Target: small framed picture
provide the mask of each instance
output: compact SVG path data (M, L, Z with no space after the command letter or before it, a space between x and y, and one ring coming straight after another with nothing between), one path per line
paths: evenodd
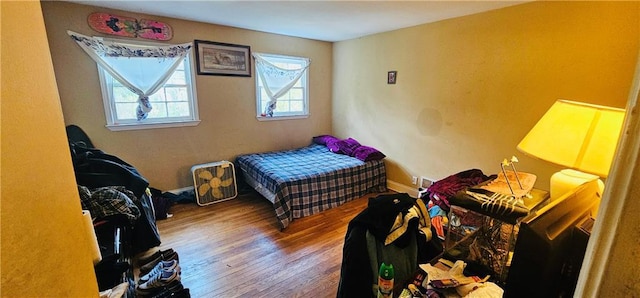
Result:
M199 40L195 40L197 71L199 75L212 75L235 76L242 76L251 77L251 61L250 46L223 43Z
M387 79L387 83L390 84L396 84L397 76L397 71L389 71L388 74Z

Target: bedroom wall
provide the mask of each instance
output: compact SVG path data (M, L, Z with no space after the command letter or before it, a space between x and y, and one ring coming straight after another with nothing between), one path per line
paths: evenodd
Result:
M233 160L238 154L293 148L309 145L312 136L331 132L332 47L331 43L264 33L228 27L113 10L56 1L43 1L42 5L64 116L65 124L77 124L89 135L96 146L108 153L118 156L136 167L150 182L151 186L163 190L171 190L193 185L190 169L193 165L222 160ZM113 132L107 129L96 65L67 35L66 30L72 30L85 35L100 35L88 27L86 20L91 12L109 12L121 15L162 21L172 25L174 36L170 43L185 43L196 39L252 46L250 51L310 57L312 61L310 69L310 117L306 119L259 122L255 116L255 70L252 64L252 77L232 77L200 75L196 76L197 96L201 122L198 126L190 127Z
M520 160L517 169L538 175L536 187L547 189L550 175L561 168L526 156L515 148L518 143L556 99L560 98L625 108L639 48L640 24L640 2L558 2L541 1L506 8L336 43L334 47L333 132L340 137L353 137L365 144L377 147L387 155L388 178L399 185L390 185L403 191L411 185L411 176L424 176L437 180L462 170L477 168L492 174L500 171L500 161L515 154ZM387 71L397 70L397 85L386 84Z
M1 191L0 234L1 276L0 291L2 297L98 297L98 288L93 267L91 251L82 219L80 201L74 179L61 109L39 1L2 1L0 5L2 34L1 91L2 104L1 121ZM30 20L26 26L24 20Z

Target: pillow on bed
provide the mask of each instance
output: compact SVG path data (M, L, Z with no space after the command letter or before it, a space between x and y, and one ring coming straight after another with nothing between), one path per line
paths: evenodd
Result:
M362 145L359 142L352 138L347 138L349 139L340 140L335 144L338 148L337 154L338 153L344 154L346 155L353 156L354 151ZM335 153L336 151L331 150Z
M330 150L329 151L336 153L340 153L340 149L338 146L339 139L335 138L336 139L327 139L326 143L326 147Z
M356 148L351 156L352 156L360 160L365 161L380 160L386 157L383 153L372 147L366 146L361 146L357 148Z
M321 136L317 136L313 137L313 142L317 144L323 145L327 145L328 140L329 141L333 141L338 142L336 141L340 140L335 137L330 135L319 135Z

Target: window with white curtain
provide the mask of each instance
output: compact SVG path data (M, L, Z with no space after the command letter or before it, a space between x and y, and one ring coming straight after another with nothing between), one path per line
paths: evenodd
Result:
M103 68L98 66L108 127L113 130L139 129L196 125L199 120L197 106L197 101L195 96L194 73L191 67L191 52L186 57L160 89L153 94L149 96L149 101L153 108L149 113L146 119L139 121L136 114L136 108L138 104L138 95L114 78ZM129 58L130 65L132 69L143 67L143 64L137 63L135 58Z
M112 130L124 130L197 125L199 121L195 91L195 77L192 64L193 54L192 43L174 44L164 44L86 36L72 31L67 31L70 37L97 63L103 98L107 127Z
M260 120L267 120L308 117L309 113L308 78L308 67L310 62L308 58L270 54L254 53L256 74L256 96L257 118Z

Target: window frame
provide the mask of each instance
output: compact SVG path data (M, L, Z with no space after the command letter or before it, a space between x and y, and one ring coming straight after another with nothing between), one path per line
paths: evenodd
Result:
M194 52L193 47L186 56L184 60L185 81L187 88L187 92L190 97L190 109L191 117L180 117L148 118L141 121L136 120L126 121L121 121L116 119L115 102L113 99L113 85L108 82L107 76L111 77L111 80L115 80L100 65L96 64L97 66L102 96L106 122L106 127L112 131L137 130L176 127L195 126L200 123L197 99L196 76L194 62ZM112 39L114 41L136 45L165 45L157 43ZM159 91L161 92L164 88Z
M305 74L301 76L299 80L302 85L301 89L303 89L303 111L298 114L284 114L277 115L275 114L271 117L262 116L263 110L261 101L262 97L261 93L262 89L261 85L262 83L258 73L258 69L254 62L254 69L256 69L255 81L256 93L256 118L260 121L272 121L294 119L301 119L308 118L310 115L309 84L309 69L305 70ZM271 63L276 63L280 62L287 63L291 63L291 60L300 61L300 65L305 60L309 60L309 58L297 56L274 54L261 53L261 56L266 59ZM281 102L279 98L277 102ZM291 91L290 89L287 93Z

